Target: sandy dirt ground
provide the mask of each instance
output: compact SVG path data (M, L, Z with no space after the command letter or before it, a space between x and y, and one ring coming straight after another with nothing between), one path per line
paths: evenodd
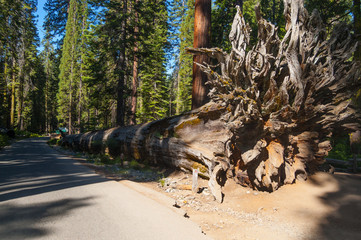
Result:
M326 173L319 173L310 177L308 181L285 186L273 193L258 192L238 185L232 181L227 182L224 189L225 196L222 204L215 202L207 190L207 182L200 180L199 187L205 187L201 193L193 193L189 190L179 190L191 182L191 176L183 173L174 173L168 177L163 185L152 182L142 184L168 195L174 199L177 207L185 210L192 220L200 225L204 233L215 239L278 239L361 239L361 175L338 173L333 175Z

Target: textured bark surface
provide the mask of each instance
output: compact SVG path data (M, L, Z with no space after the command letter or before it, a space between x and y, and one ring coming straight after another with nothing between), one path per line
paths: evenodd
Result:
M304 8L302 0L285 0L285 15L287 22L287 32L282 42L278 37L276 27L262 18L257 8L259 42L254 46L249 46L250 29L243 19L240 9L234 19L230 36L233 48L230 55L217 48L187 49L192 54L204 54L217 59L219 64L215 66L198 64L209 77L210 94L211 102L186 114L141 125L68 136L64 140L64 144L83 151L106 152L114 156L125 156L155 164L163 163L187 170L198 168L202 176L209 178L210 189L218 201L222 201L222 188L227 178L234 178L242 185L269 192L274 191L284 184L291 184L297 180L304 180L321 165L331 147L328 139L334 132L355 130L360 127L360 113L352 107L351 96L359 85L359 65L349 60L356 45L348 25L342 24L335 26L331 37L327 39L319 14L315 11L310 16Z
M136 119L137 99L138 79L138 68L139 64L138 51L138 44L139 25L138 27L139 19L139 14L136 9L135 12L135 17L134 38L134 45L133 50L134 54L133 61L132 87L131 96L131 108L130 125L135 125L136 123ZM135 0L135 5L139 5L139 0Z
M194 29L194 35L193 48L201 48L210 47L210 43L211 17L211 0L196 0L195 3ZM205 55L194 55L193 58L194 63L193 66L193 71L192 94L192 110L197 108L210 101L208 95L209 90L207 85L206 87L207 76L200 68L196 63L209 63L209 58Z

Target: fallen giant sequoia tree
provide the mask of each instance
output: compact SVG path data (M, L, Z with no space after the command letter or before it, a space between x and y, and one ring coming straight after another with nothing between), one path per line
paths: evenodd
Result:
M304 179L320 165L331 148L330 143L327 139L333 132L356 130L359 126L360 113L352 107L350 99L355 89L359 87L359 66L350 60L356 45L349 26L342 24L337 25L328 39L317 10L310 15L305 9L302 0L284 0L287 33L281 41L278 36L276 27L262 18L259 9L256 8L258 23L258 41L255 47L249 46L250 30L239 9L234 19L230 36L232 50L229 55L218 48L206 49L187 49L191 54L205 54L217 60L217 66L199 65L209 75L210 94L211 102L191 112L141 125L99 131L65 137L63 141L68 146L93 153L106 152L112 156L126 156L153 164L166 164L187 170L198 168L203 176L208 178L211 191L218 201L222 200L221 189L227 178L234 178L243 185L270 192L278 189L281 185L294 183L296 179Z

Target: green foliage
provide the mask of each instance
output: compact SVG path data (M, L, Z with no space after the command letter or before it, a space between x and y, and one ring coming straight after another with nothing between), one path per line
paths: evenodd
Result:
M59 80L58 77L59 73L58 64L59 60L52 45L50 44L48 33L43 42L44 50L40 54L41 63L44 70L44 86L43 90L44 100L43 98L44 103L43 107L45 108L44 118L45 122L45 132L53 132L57 127L57 100L56 96L58 91L58 84Z
M168 43L167 38L167 9L164 1L158 0L155 4L154 1L147 1L143 3L145 8L142 17L145 17L140 22L141 28L139 37L141 40L139 48L142 54L140 65L140 71L139 75L140 81L140 99L137 114L141 122L145 122L164 118L168 112L168 85L165 70L165 49Z
M45 4L44 9L47 13L44 20L44 26L45 30L49 35L52 39L58 43L61 43L64 36L66 24L68 16L68 10L70 1L58 0L47 0ZM57 37L60 37L60 41L54 39L57 39Z
M179 36L180 40L180 50L179 59L178 66L179 64L179 69L176 81L177 90L175 104L176 102L176 114L177 114L191 110L192 98L192 82L193 60L193 56L185 52L186 47L193 47L194 23L194 1L188 0L185 6L183 6L182 10L184 13L181 18L182 22L181 23Z
M274 24L278 27L278 32L281 40L286 32L285 27L285 21L283 13L284 11L284 5L283 0L275 0L271 1L265 0L261 0L260 4L262 16L267 20Z
M33 96L37 90L38 84L41 80L41 74L42 70L39 66L39 59L37 54L38 38L35 23L35 13L37 1L33 0L5 0L0 2L0 47L0 125L15 128L31 130L35 121L41 130L43 124L34 116L33 112L39 109L40 103L34 102Z
M116 77L115 73L113 72L114 60L110 55L110 51L106 35L102 26L97 26L91 25L89 30L85 31L86 45L86 49L83 59L84 65L83 69L84 73L84 86L86 99L84 99L87 110L82 114L85 114L84 129L87 130L102 129L111 127L112 111L116 103Z
M59 143L60 139L54 139L56 138L52 139L51 138L48 142L47 140L47 144L52 145L59 145Z
M10 141L7 135L0 134L0 149L10 144Z
M329 152L328 157L331 158L343 160L347 160L346 161L352 157L351 151L350 148L350 143L348 135L343 137L341 137L334 139L332 139L332 150Z
M60 66L59 83L59 91L57 96L58 102L58 121L64 125L68 125L69 133L73 133L73 121L75 121L76 109L77 95L81 88L79 88L80 76L80 66L79 62L81 53L80 52L80 48L82 28L83 13L82 8L87 6L83 4L83 0L80 4L77 0L71 0L69 4L68 19L66 25L66 34L64 40L62 55Z
M137 170L140 170L142 167L136 160L132 159L129 163L129 168Z
M170 38L174 56L175 64L172 75L169 80L170 95L169 98L171 102L169 111L171 115L178 114L189 111L191 109L192 91L192 80L193 56L186 53L185 49L188 47L193 47L194 27L194 1L190 0L174 0L172 6L170 9Z
M352 10L353 2L352 0L345 0L341 1L333 0L305 0L305 4L306 8L309 12L311 14L314 9L317 9L320 13L321 17L323 21L327 25L329 29L332 29L332 24L334 24L338 22L339 21L345 21L350 23L351 21L351 14Z
M139 60L137 118L138 124L191 110L192 75L193 56L185 53L185 47L193 47L194 0L109 0L105 1L89 0L47 0L45 6L47 13L44 24L46 35L42 45L44 49L40 55L37 49L39 42L35 24L36 0L1 0L0 8L0 126L9 127L35 132L50 132L59 127L71 124L73 128L81 131L96 130L116 126L117 96L122 91L122 110L126 122L129 121L130 96L133 62L135 54ZM277 25L281 39L284 33L283 0L250 0L244 1L214 0L212 10L212 46L230 50L228 37L235 11L235 2L243 2L243 15L252 28L251 42L254 43L257 36L257 25L254 7L259 3L263 17ZM352 21L352 1L318 0L305 0L306 7L310 13L316 8L320 11L329 31L338 20ZM175 69L172 76L167 76L167 59L170 53L174 54ZM345 159L343 145L335 144L334 152ZM119 92L118 81L124 75L124 85ZM10 126L10 117L14 119L14 126Z
M275 0L271 1L263 0L249 0L247 1L243 1L242 9L245 20L250 26L252 30L251 35L251 44L255 44L257 40L257 36L258 30L257 21L255 11L255 7L258 3L260 6L262 17L271 22L275 24L278 28L279 33L280 37L283 37L285 30L285 23L283 15L284 6L283 4L283 0ZM237 1L225 0L216 0L213 7L212 12L212 47L219 47L228 52L231 50L231 45L228 37L230 32L233 19L236 13L236 9L235 6Z
M228 37L231 29L232 22L236 12L236 1L226 0L216 0L213 7L212 12L212 38L211 36L212 43L212 47L219 47L228 52L231 50L231 45ZM244 1L248 4L250 4L249 1Z
M113 159L114 164L120 164L122 167L124 164L125 159L122 158L118 156L119 157L114 158L114 161Z
M89 111L89 128L106 128L116 125L116 114L124 115L125 121L129 120L130 96L132 73L134 54L139 59L138 92L138 103L137 110L138 122L145 122L164 117L168 110L168 84L165 72L165 51L167 44L167 15L165 1L127 1L128 11L124 12L124 1L107 1L102 4L104 8L102 19L103 24L91 27L95 30L88 34L91 38L87 53L89 62L88 67L90 77L86 81L87 89L89 93L88 107ZM138 28L137 35L132 34ZM124 81L124 87L118 84ZM123 109L119 109L124 101ZM123 65L124 58L128 59ZM137 51L134 50L137 45Z
M161 187L164 187L166 183L166 181L164 177L162 178L161 178L157 181L160 183Z
M79 132L84 130L83 122L88 118L89 120L89 111L87 115L83 110L87 102L89 92L87 91L85 83L89 76L90 71L88 66L89 62L87 56L87 49L89 45L88 25L88 5L86 0L78 1L72 0L74 1L70 1L68 19L66 27L66 34L64 39L64 43L62 51L62 56L60 64L59 85L59 90L57 95L58 105L58 120L61 125L67 125L70 132L73 133L76 128Z
M57 143L57 139L50 139L51 140L47 141L47 144L52 145L56 145Z
M40 137L43 135L36 133L24 130L15 130L15 135L20 138L31 138Z
M96 164L94 165L98 165L113 164L114 163L109 157L103 154L96 154L94 155L88 155L87 157L87 161Z

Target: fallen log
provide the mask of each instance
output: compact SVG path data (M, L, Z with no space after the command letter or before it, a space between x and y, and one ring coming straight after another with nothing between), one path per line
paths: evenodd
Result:
M93 154L106 153L113 157L123 156L132 159L154 165L160 164L174 166L186 171L192 171L192 169L199 169L199 175L210 180L212 184L214 191L219 190L218 183L213 183L219 177L224 178L225 171L223 169L228 169L229 165L225 160L225 148L231 133L227 129L226 123L219 120L219 117L228 109L214 103L210 103L200 108L182 115L168 118L140 125L125 127L114 128L102 131L96 131L83 134L69 135L63 138L62 144L75 150L93 153ZM217 169L216 164L222 163L222 169Z
M66 136L63 140L63 144L76 149L96 153L107 153L112 156L125 156L153 164L165 164L186 170L199 169L199 174L208 179L211 192L218 201L222 201L222 187L228 178L235 178L239 183L259 190L272 192L285 184L290 184L298 180L305 180L309 174L317 170L317 166L325 162L324 158L332 148L328 139L333 132L357 130L360 126L360 113L349 100L356 89L360 87L360 66L349 60L356 46L350 27L344 24L337 25L328 39L319 14L316 10L309 16L303 5L303 0L285 0L286 35L281 41L278 36L276 27L262 18L258 7L256 10L258 22L258 44L249 47L250 31L239 8L233 22L230 38L233 48L229 55L218 48L206 49L187 49L190 54L205 54L217 60L218 65L198 64L209 75L210 94L211 102L195 110L184 114L140 125Z

